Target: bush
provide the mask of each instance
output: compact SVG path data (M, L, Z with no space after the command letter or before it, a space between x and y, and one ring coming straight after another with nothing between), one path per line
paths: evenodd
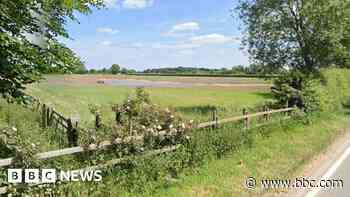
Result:
M318 75L306 75L296 70L291 71L279 78L275 80L272 90L274 96L281 106L285 106L286 102L290 106L297 106L308 113L315 112L321 112L342 110L343 105L350 99L350 70L332 68L334 69L328 69L322 70Z
M338 110L342 108L345 103L349 101L350 95L350 70L348 69L328 69L322 71L323 83L326 90L326 94L328 94L328 99L332 106L332 110Z
M305 81L307 81L310 77L297 70L292 70L292 71L285 73L278 78L274 80L274 85L271 89L274 97L281 106L286 106L284 105L288 104L288 106L297 106L301 108L303 107L302 92Z

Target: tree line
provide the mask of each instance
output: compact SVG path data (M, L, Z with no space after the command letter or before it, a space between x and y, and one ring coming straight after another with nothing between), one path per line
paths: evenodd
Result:
M200 75L203 74L208 75L212 74L215 75L220 74L231 75L229 74L236 75L245 74L249 75L264 74L278 74L282 71L278 69L271 71L266 70L263 66L256 64L252 64L248 66L239 65L228 68L214 68L192 67L181 67L183 66L175 67L155 68L151 69L147 69L143 71L143 73L152 74L196 74Z
M121 66L117 64L113 64L112 66L108 68L96 69L91 69L87 70L87 69L82 73L78 73L81 74L132 74L136 73L136 70L132 69L124 68L126 67L121 67Z

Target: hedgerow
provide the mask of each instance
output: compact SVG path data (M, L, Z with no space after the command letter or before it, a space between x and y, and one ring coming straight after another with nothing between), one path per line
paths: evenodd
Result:
M281 77L275 80L272 90L274 96L278 102L282 105L288 104L290 107L295 105L302 109L307 113L318 112L329 112L341 110L346 102L348 102L350 97L350 69L343 69L333 68L331 69L326 69L322 70L318 73L311 75L307 75L297 70L293 70L286 73Z

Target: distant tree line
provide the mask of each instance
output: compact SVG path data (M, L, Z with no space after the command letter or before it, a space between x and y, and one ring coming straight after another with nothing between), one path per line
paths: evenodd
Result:
M120 65L116 64L111 65L109 68L95 69L96 68L88 69L86 68L83 62L77 59L75 65L73 69L71 69L71 73L76 74L136 74L136 73L140 74L144 73L145 74L175 74L206 75L252 75L279 74L283 71L276 69L272 70L268 70L264 67L257 64L252 64L248 66L239 65L228 68L215 68L193 67L183 67L181 66L177 67L173 67L157 68L147 69L141 72L137 72L136 70L122 67ZM45 73L58 73L60 74L65 73L61 70L52 68Z
M132 74L136 73L136 70L132 69L124 68L117 64L113 64L112 66L108 68L96 69L91 69L87 70L87 68L84 73L80 73L83 74Z
M256 64L251 64L253 65L246 66L240 65L234 66L230 68L218 68L220 69L215 68L211 69L212 68L192 67L181 67L169 68L171 67L161 68L147 69L143 71L143 73L162 74L239 74L237 75L246 74L256 75L259 74L279 74L281 71L277 69L273 70L267 70L262 66L260 66Z
M70 73L75 74L133 74L137 72L135 71L137 70L124 68L117 64L113 64L112 66L108 68L97 69L91 68L93 69L87 69L82 61L78 61L77 59L76 64L73 69L71 69ZM52 68L45 73L50 74L59 74L68 73L61 70L53 68Z

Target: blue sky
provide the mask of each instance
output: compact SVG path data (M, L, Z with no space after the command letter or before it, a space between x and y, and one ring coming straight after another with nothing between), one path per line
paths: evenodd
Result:
M248 58L245 52L240 50L240 39L239 22L231 17L230 9L235 6L234 0L104 0L108 8L99 10L93 10L93 14L85 15L77 15L80 23L68 22L67 28L72 40L63 41L80 56L88 68L99 68L108 67L112 64L116 63L128 68L140 70L147 68L172 67L178 66L207 67L213 68L230 67L240 64L248 65Z

